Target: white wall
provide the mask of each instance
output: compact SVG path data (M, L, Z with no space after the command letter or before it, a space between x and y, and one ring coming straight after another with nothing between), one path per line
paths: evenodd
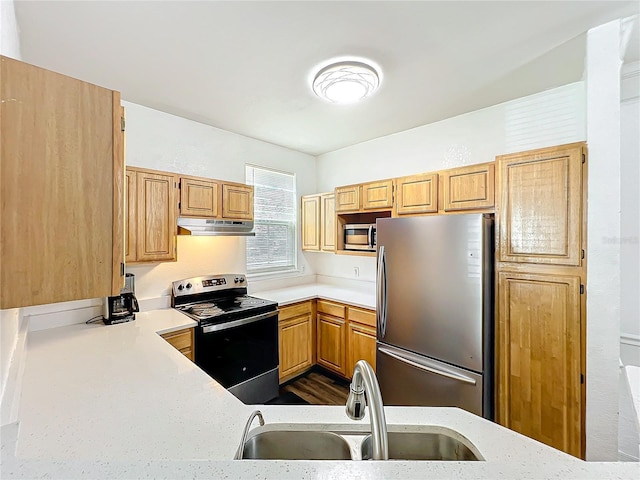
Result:
M587 87L587 137L589 146L588 181L587 269L586 394L586 459L598 461L615 461L618 455L619 369L620 337L620 275L621 271L620 254L621 167L620 156L620 110L621 22L617 20L590 30L587 35L586 83Z
M0 311L0 401L6 409L5 389L9 376L11 363L16 353L16 346L21 323L23 318L20 309L14 309L10 310ZM10 57L20 59L20 51L19 32L15 14L13 0L6 1L2 0L0 3L0 54ZM4 416L1 422L5 423Z
M620 254L622 259L621 268L621 358L625 365L640 365L640 225L640 188L640 141L639 137L640 127L640 61L623 66L622 82L621 125L621 208Z
M337 186L485 162L493 161L496 155L553 145L581 141L586 139L584 83L578 82L540 93L370 141L318 156L318 191L331 191ZM317 274L354 279L354 266L359 268L359 280L375 282L375 258L333 255L318 253L306 253Z
M199 123L127 102L123 102L126 110L126 161L128 165L245 183L245 164L249 163L296 174L297 196L316 192L315 157ZM136 293L141 299L169 294L171 282L186 277L216 273L246 272L245 237L206 237L202 238L178 236L178 261L146 266L128 266L127 271L136 275ZM313 270L299 250L300 268L306 270L293 281L303 282L313 275Z

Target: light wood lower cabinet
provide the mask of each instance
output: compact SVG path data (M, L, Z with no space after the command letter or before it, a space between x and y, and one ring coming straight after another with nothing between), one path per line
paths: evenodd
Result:
M581 309L580 277L574 276L504 272L498 274L499 317L498 322L499 379L498 384L498 423L577 457L581 456Z
M317 332L318 337L317 352L317 363L346 377L346 350L345 346L346 332L346 322L342 319L318 313L317 318Z
M313 302L308 301L280 308L279 313L279 379L281 383L305 371L313 365L314 339Z
M194 362L194 328L188 328L160 335L177 350L178 350L190 360Z
M366 360L372 366L375 372L376 362L376 329L372 327L349 322L348 327L348 346L347 375L350 379L353 375L353 371L356 363L360 360Z

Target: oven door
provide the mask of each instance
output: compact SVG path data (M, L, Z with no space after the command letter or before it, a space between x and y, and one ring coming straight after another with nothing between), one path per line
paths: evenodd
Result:
M344 232L344 239L345 249L351 250L376 251L376 224L347 224L343 226Z
M278 396L278 311L273 311L220 324L196 328L195 363L224 387L245 403L263 403Z

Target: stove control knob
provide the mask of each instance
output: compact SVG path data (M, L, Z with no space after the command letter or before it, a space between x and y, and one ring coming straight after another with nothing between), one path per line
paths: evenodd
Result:
M187 283L186 288L188 289L192 288L192 284L191 283Z
M241 283L245 282L245 278L244 277L240 277L239 280L240 284Z
M184 288L185 287L181 284L176 288L180 291L182 291Z
M236 278L235 276L234 283L236 283L236 284L240 282L240 280L237 276Z

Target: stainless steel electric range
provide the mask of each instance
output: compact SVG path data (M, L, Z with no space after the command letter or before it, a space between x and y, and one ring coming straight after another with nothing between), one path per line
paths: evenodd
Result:
M243 402L249 404L263 403L278 396L278 316L277 303L247 295L247 280L243 274L224 274L190 278L173 282L172 295L172 306L198 322L195 332L195 363L219 383Z

